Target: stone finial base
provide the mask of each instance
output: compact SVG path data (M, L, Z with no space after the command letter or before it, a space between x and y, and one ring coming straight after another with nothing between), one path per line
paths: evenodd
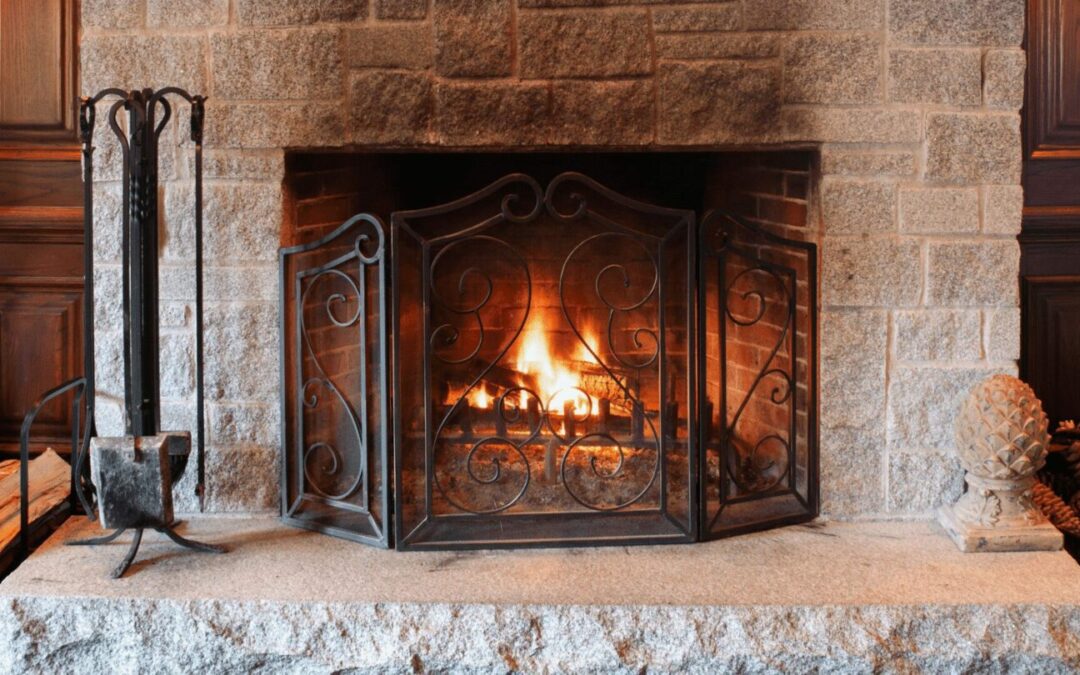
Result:
M941 506L938 512L938 522L960 550L964 552L1058 551L1063 548L1063 534L1049 522L1001 527L987 527L968 523L960 519L952 505Z

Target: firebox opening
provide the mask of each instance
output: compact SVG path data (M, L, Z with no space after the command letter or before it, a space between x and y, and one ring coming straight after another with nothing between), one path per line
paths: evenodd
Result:
M816 154L809 150L735 153L290 153L286 160L284 243L296 257L283 256L284 311L295 315L296 329L283 332L286 369L286 518L297 524L387 544L391 520L401 549L601 543L679 542L806 519L816 514L815 267L813 212ZM337 229L358 213L371 213L385 223L385 250L375 222L359 222L354 232ZM716 208L736 218L705 217Z
M369 153L292 151L286 155L285 210L287 221L282 231L282 244L287 246L318 238L358 212L365 211L387 218L392 211L422 208L446 203L482 188L509 173L526 173L546 185L555 175L568 171L582 172L615 191L659 206L692 209L701 214L717 207L769 227L786 236L802 238L814 231L818 158L816 149L795 150L738 152L468 153L438 152L416 153Z

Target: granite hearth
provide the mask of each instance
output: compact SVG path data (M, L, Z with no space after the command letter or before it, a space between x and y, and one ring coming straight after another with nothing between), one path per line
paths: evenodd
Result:
M962 554L929 523L855 523L799 526L698 545L560 550L411 553L382 551L283 526L274 519L216 518L193 523L185 533L233 548L226 556L195 556L149 534L131 576L111 583L103 579L124 547L124 540L91 550L63 547L61 541L93 531L83 520L72 521L0 587L0 632L8 637L0 659L2 672L469 672L915 672L1075 672L1080 666L1080 569L1066 553Z

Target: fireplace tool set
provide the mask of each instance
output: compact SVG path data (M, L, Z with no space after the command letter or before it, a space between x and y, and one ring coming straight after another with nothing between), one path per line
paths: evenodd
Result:
M160 136L175 113L170 97L190 106L190 138L194 146L195 395L196 399L195 459L197 475L196 490L202 508L205 495L205 438L203 321L202 142L205 98L171 86L156 91L149 89L126 91L112 87L80 101L79 124L83 166L85 231L84 248L84 353L85 375L46 393L24 421L21 442L22 460L27 462L30 426L44 405L70 391L74 394L72 478L74 494L91 519L96 512L102 528L115 530L104 537L66 542L70 545L92 545L109 543L131 529L135 534L126 555L111 575L120 578L135 559L145 529L157 530L179 545L201 552L222 553L225 548L192 541L177 534L173 513L172 488L185 472L192 449L192 432L161 430L159 317L158 154ZM106 122L121 146L123 197L122 234L122 298L125 437L97 437L94 419L95 401L93 138L98 104L109 103ZM28 485L22 484L22 516L26 518ZM81 435L79 429L80 402L84 407L86 419Z

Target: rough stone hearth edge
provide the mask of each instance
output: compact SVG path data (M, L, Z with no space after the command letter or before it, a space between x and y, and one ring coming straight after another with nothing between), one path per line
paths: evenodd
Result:
M8 599L0 610L0 624L9 641L0 654L2 672L343 672L644 672L806 672L816 670L851 672L1071 672L1080 667L1080 607L1030 605L882 606L811 606L620 607L551 605L304 603L198 600L67 599L62 605L48 598Z

